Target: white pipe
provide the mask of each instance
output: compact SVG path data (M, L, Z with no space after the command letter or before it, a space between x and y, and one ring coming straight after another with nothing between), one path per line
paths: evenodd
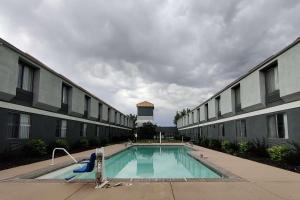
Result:
M78 162L65 148L54 148L53 152L52 153L52 161L50 165L54 165L54 161L55 151L58 150L63 150L75 163L79 163Z

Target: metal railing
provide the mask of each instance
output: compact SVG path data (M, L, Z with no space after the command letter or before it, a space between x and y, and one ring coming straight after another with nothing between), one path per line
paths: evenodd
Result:
M52 153L52 160L50 165L54 165L54 158L56 150L63 150L75 163L79 163L78 162L65 148L54 148L54 149Z

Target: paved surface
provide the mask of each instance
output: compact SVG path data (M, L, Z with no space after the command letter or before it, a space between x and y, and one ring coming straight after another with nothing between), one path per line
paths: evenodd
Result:
M112 188L96 190L94 188L94 184L88 183L39 183L25 182L23 183L11 181L0 181L0 200L23 199L67 199L80 200L85 199L89 200L100 199L120 199L125 200L146 199L183 200L198 199L211 200L222 199L234 200L232 199L255 200L277 200L281 199L288 200L300 200L300 174L295 173L276 168L226 154L200 147L193 146L198 150L194 154L204 154L209 162L213 163L238 176L242 177L246 181L236 182L154 182L149 183L141 182L126 183L122 186ZM49 166L50 161L44 161L38 163L27 165L6 170L0 171L0 179L9 178L28 172ZM124 148L123 144L106 147L106 153L111 154ZM93 151L86 151L74 155L77 157L87 156ZM62 157L56 160L59 164L70 158Z

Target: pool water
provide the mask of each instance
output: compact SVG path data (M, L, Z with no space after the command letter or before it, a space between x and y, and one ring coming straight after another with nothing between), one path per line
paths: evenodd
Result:
M112 178L146 179L167 178L220 178L220 175L209 168L189 155L188 152L190 149L184 146L133 146L105 160L105 177ZM95 170L89 173L77 174L73 174L73 169L78 168L80 164L75 164L39 177L39 179L64 179L76 175L75 179L95 179Z

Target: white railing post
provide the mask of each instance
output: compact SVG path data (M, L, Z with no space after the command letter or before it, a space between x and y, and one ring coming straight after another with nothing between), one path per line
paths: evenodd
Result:
M78 162L65 148L54 148L53 152L52 153L52 160L50 165L54 165L54 161L55 151L58 150L63 150L75 163L79 163Z

